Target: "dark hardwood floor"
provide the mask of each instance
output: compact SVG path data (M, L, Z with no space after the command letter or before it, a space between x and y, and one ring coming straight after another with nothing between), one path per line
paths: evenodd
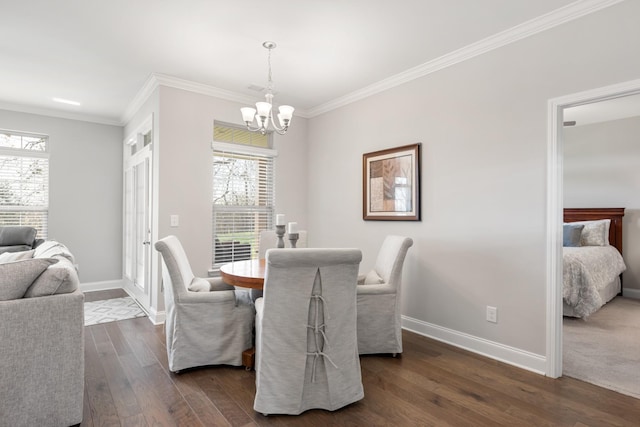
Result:
M365 396L363 400L335 412L312 410L298 416L264 416L252 411L256 376L242 367L215 366L190 370L178 375L168 372L163 327L152 325L146 317L85 327L85 385L83 426L412 426L640 426L640 400L570 378L551 379L520 369L405 331L404 336L404 352L401 357L363 356L361 360ZM119 291L87 293L86 300L93 300L120 297Z

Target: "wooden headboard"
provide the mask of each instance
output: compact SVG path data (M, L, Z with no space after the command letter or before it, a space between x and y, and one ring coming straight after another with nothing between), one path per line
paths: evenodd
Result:
M612 246L616 247L621 254L623 254L622 248L623 232L623 227L622 220L625 208L564 208L564 222L568 222L585 221L603 219L610 219L611 223L609 233L609 242Z

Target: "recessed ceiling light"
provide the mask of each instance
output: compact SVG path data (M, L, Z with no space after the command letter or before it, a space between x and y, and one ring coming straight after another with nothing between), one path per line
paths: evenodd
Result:
M80 106L81 104L80 102L69 100L61 98L54 98L56 97L52 98L55 102L67 104L76 106Z

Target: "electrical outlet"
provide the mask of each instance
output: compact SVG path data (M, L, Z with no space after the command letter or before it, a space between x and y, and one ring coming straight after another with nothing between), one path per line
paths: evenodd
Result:
M497 307L487 306L486 309L486 320L493 323L497 323Z
M179 216L177 215L170 215L170 226L173 227L178 227L179 225Z

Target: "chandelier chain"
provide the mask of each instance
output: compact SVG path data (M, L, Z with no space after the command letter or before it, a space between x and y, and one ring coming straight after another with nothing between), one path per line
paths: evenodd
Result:
M271 92L273 88L272 76L271 59L271 54L272 48L268 48L268 84L267 88L269 92Z

